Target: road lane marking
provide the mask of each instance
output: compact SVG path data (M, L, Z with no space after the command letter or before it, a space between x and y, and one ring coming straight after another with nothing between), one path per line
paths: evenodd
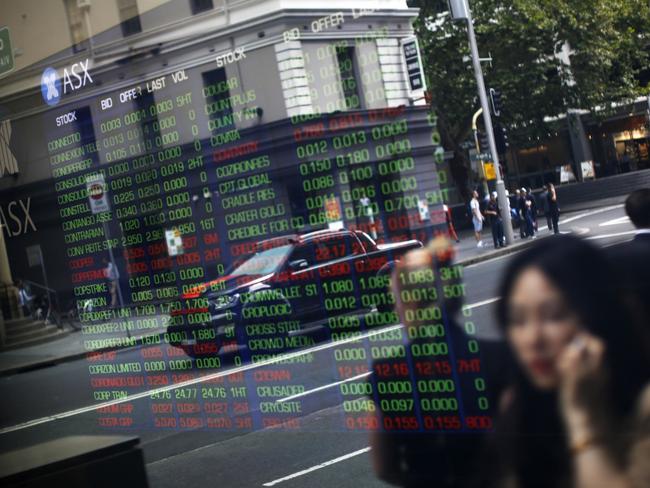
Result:
M280 403L288 401L336 386L363 378L370 375L370 371L369 371L347 379L327 384L293 395L276 400L276 403ZM501 299L499 297L495 297L468 305L465 309L471 309L476 308L493 303Z
M306 469L272 481L263 484L263 486L268 487L302 476L309 473L326 467L366 453L370 451L372 447L367 447L336 458L311 467Z
M343 339L287 354L269 359L206 375L170 385L138 393L114 400L36 419L12 426L0 429L0 435L57 420L132 401L148 397L152 395L201 383L215 379L240 373L285 361L312 353L346 344L394 330L402 328L401 323L362 334L359 336Z
M174 384L130 395L123 398L109 401L47 416L0 429L0 435L5 434L32 427L53 421L63 419L108 407L149 397L152 395L181 388L240 373L265 366L276 364L291 359L350 343L402 328L402 323L367 332L358 336L327 343L261 361L206 375ZM468 305L469 309L476 308L500 299L492 298L484 301Z
M586 227L574 227L573 226L572 231L566 232L569 234L573 234L577 236L582 236L588 234L590 231L590 229Z
M347 379L331 383L296 394L276 400L276 403L280 403L288 401L320 391L352 381L360 379L370 375L372 373L369 371L364 373L363 373Z
M478 308L479 307L493 303L500 300L500 297L494 297L478 302L476 302L465 307L465 308L470 309Z
M566 224L589 216L605 212L624 207L624 204L619 204L589 211L561 220L557 223L560 225ZM465 266L463 268L468 268L485 265L485 264L492 263L497 260L513 257L512 255L522 251L516 250L511 253L497 256L493 258L489 258L483 261ZM589 232L589 228L575 228L574 232L568 231L560 231L561 234L568 234L575 233L578 235L583 235ZM542 237L547 237L546 235L542 235Z
M602 239L627 235L634 234L638 232L637 230L629 230L631 231L627 231L621 232L608 234L598 235L587 237L588 240Z
M599 227L617 225L626 224L630 222L630 220L628 216L624 216L622 217L610 220L605 222L599 223Z
M599 209L593 210L565 219L559 221L559 225L564 224L586 217L600 213L606 212L612 210L623 207L623 204L616 205L605 207Z

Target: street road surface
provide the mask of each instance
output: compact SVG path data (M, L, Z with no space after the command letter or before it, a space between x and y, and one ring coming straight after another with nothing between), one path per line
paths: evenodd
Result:
M282 366L291 370L292 382L305 385L299 428L292 432L274 427L253 432L231 431L182 431L144 427L151 419L135 418L141 424L132 430L99 428L86 359L81 359L51 367L0 378L1 405L0 410L0 453L65 435L120 433L139 436L143 447L150 484L154 488L211 484L230 487L276 486L281 488L323 486L352 487L356 488L388 486L375 479L371 468L367 432L344 432L342 405L338 387L341 380L333 366L334 353L342 344L317 343L306 351L292 353L297 355L312 354L314 359L307 368L300 362ZM499 334L493 316L499 279L510 255L469 266L465 270L466 302L472 306L478 337L498 340ZM580 234L603 246L632 238L633 228L620 206L564 216L561 231ZM143 355L140 347L118 352L117 362L139 361ZM129 402L135 405L149 402L147 388L143 386L140 397ZM244 365L248 372L270 370L273 366ZM216 371L206 371L214 376Z

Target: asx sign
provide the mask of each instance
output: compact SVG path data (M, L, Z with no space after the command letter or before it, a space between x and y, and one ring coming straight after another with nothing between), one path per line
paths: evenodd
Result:
M44 101L49 105L53 106L59 103L62 96L79 89L94 82L88 70L89 58L84 61L72 64L70 67L65 67L63 71L63 77L61 78L57 70L51 67L46 68L43 72L41 79L41 90Z
M8 205L0 204L0 232L5 232L9 238L37 231L37 228L30 214L31 197L27 197L24 201L22 199L9 202Z

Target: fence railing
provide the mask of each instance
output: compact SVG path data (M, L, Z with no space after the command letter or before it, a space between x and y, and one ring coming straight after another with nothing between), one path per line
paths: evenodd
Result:
M29 280L22 280L23 282L31 287L44 291L47 297L47 309L43 318L46 323L55 323L59 328L63 328L62 316L66 314L61 308L59 297L57 290L48 287L43 284Z

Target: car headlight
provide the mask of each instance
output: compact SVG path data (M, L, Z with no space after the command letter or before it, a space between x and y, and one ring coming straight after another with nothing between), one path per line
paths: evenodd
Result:
M238 301L241 296L237 293L231 294L220 295L212 299L210 304L213 311L217 311L225 309L234 306Z

